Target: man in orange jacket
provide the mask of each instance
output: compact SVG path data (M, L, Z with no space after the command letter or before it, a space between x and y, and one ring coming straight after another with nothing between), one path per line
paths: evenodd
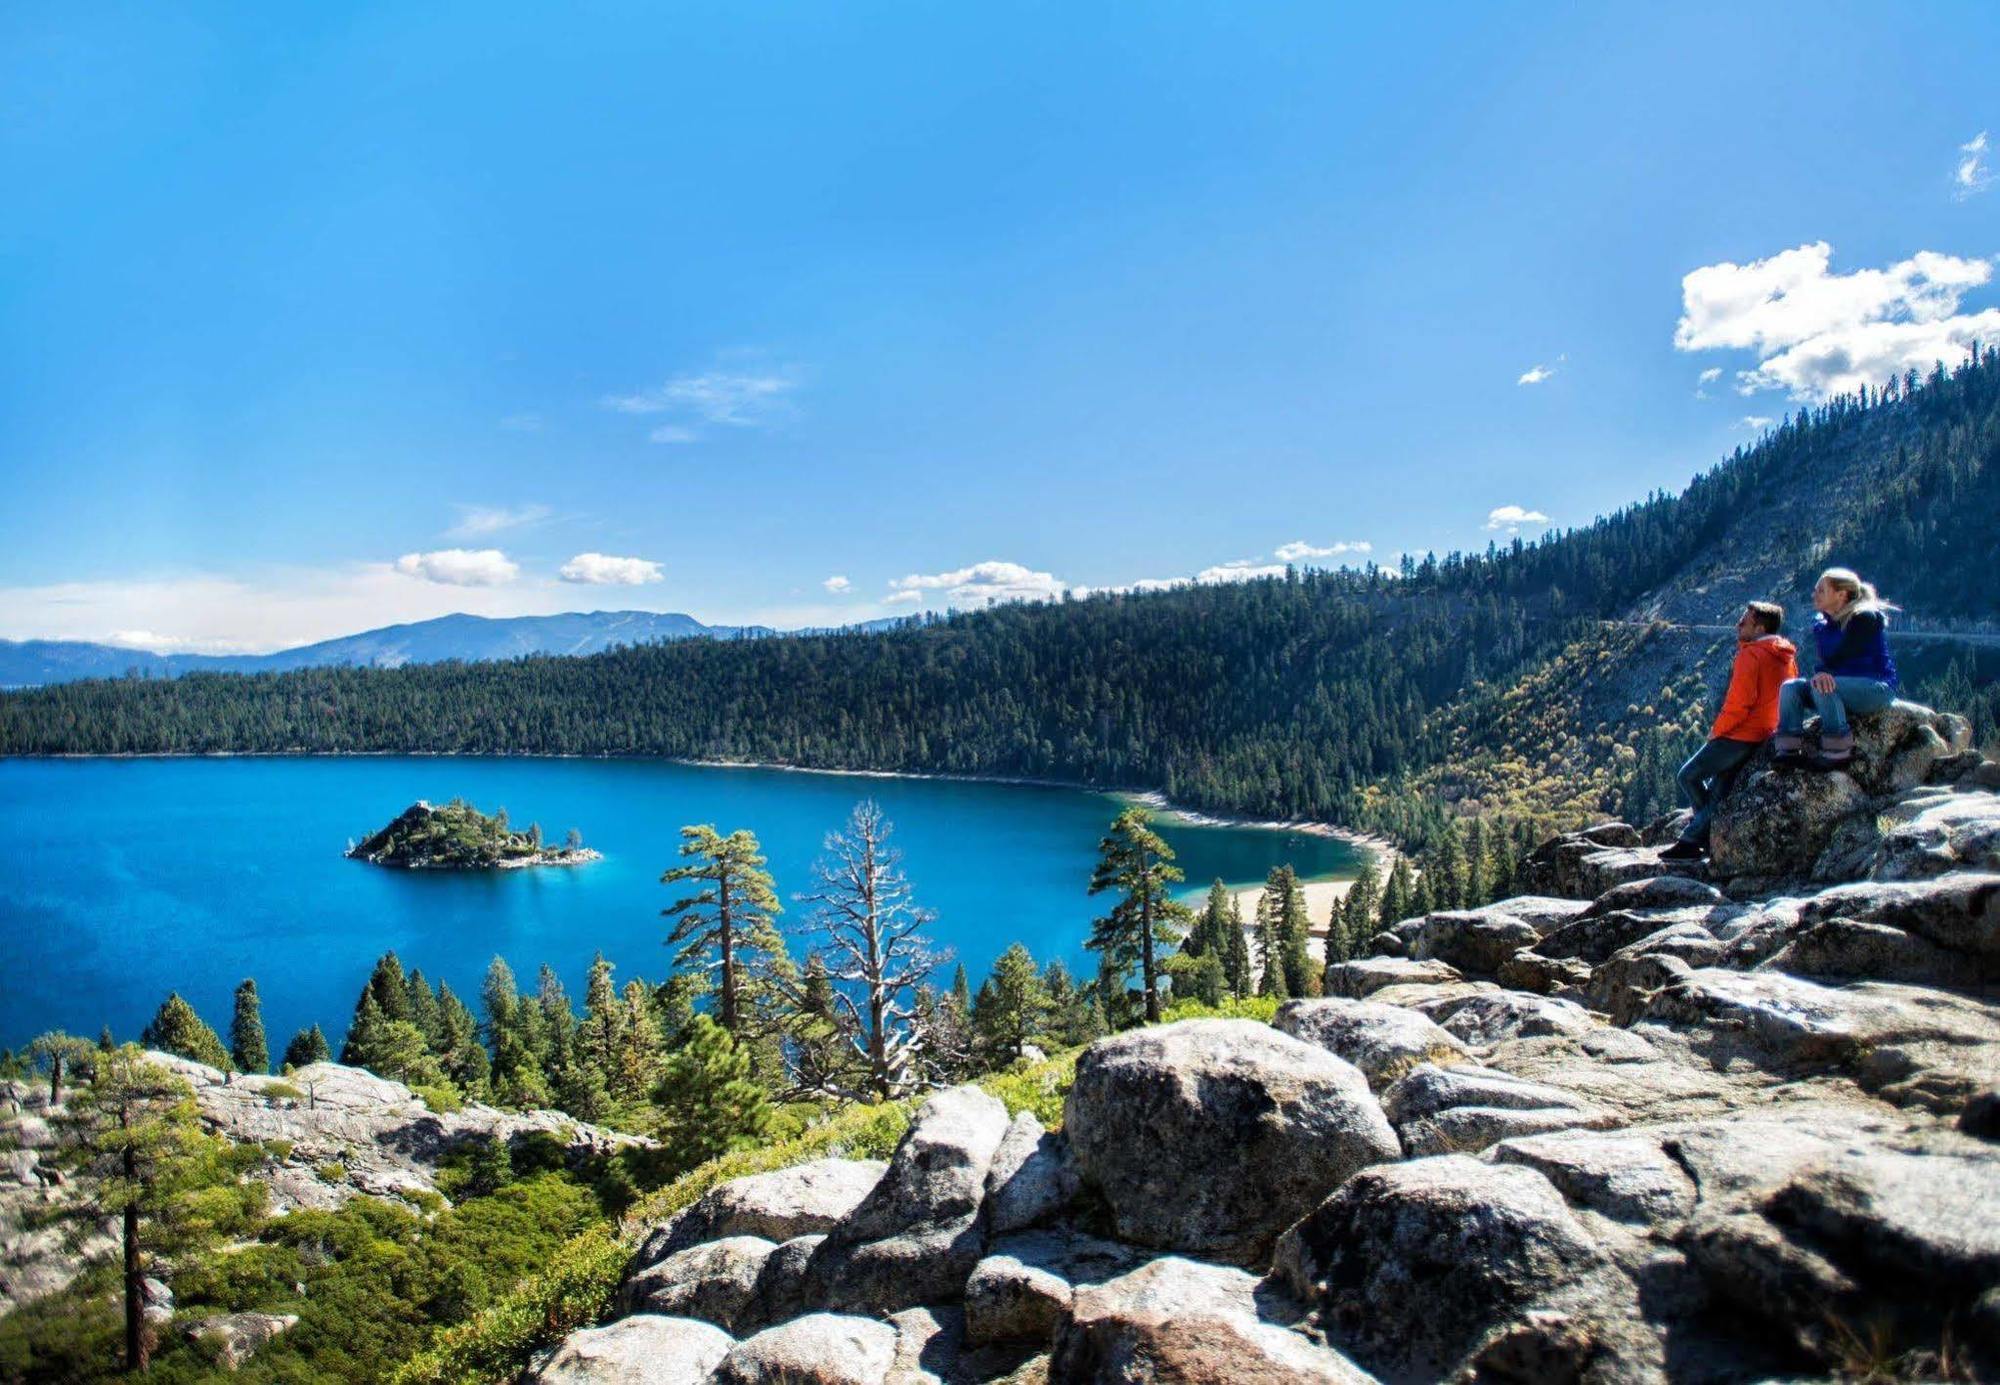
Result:
M1777 729L1779 687L1797 676L1796 648L1779 634L1783 621L1783 608L1768 602L1749 602L1736 626L1738 645L1724 704L1711 729L1710 739L1679 770L1676 778L1695 811L1679 840L1661 853L1663 860L1695 860L1706 853L1711 819L1717 806L1743 765Z

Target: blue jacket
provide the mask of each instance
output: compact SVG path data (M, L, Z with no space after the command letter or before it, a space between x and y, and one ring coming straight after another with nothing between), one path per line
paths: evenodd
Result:
M1833 622L1823 614L1815 614L1812 631L1821 671L1839 677L1856 677L1881 681L1894 690L1899 686L1897 668L1888 650L1885 617L1878 612L1864 611L1851 616L1844 625Z

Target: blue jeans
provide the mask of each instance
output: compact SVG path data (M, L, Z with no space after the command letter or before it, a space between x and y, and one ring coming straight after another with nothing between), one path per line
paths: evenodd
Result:
M1708 839L1710 824L1717 806L1734 781L1737 773L1759 748L1762 743L1718 738L1709 740L1684 763L1677 773L1677 780L1694 811L1692 819L1681 835L1682 842L1705 844Z
M1800 750L1808 707L1818 713L1820 720L1820 751L1831 758L1844 758L1851 753L1854 741L1848 714L1871 715L1887 709L1895 699L1895 690L1888 684L1871 678L1836 676L1834 691L1825 694L1814 689L1809 678L1789 679L1779 688L1779 724L1774 746L1779 752Z

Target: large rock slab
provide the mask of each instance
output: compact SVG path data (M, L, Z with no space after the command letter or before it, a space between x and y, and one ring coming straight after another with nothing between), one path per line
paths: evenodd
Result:
M2000 795L1987 792L1934 789L1907 794L1879 815L1858 822L1854 834L1836 838L1814 867L1814 879L1834 881L1867 878L1879 880L1915 879L1961 869L2000 871Z
M704 1385L735 1344L734 1339L708 1322L641 1314L620 1320L608 1326L581 1330L570 1335L543 1364L527 1377L535 1385Z
M1739 972L1702 968L1648 996L1637 1019L1638 1026L1667 1025L1713 1063L1747 1062L1768 1075L1795 1077L1819 1071L1838 1071L1887 1101L1953 1114L1990 1083L1996 1044L2000 1044L2000 1013L1976 1000L1926 988L1871 981L1832 987L1773 971Z
M1712 821L1708 867L1713 876L1806 877L1842 822L1865 810L1868 794L1845 772L1781 771L1766 768L1747 773L1720 805Z
M1261 1259L1278 1233L1356 1169L1401 1155L1401 1147L1359 1070L1330 1053L1252 1021L1200 1020L1132 1031L1095 1043L1081 1056L1066 1104L1065 1129L1085 1179L1105 1197L1121 1240L1245 1263Z
M1378 1091L1422 1062L1448 1063L1469 1061L1470 1054L1455 1037L1423 1015L1409 1009L1369 1001L1325 998L1289 1001L1279 1007L1272 1024L1282 1032L1327 1050L1358 1068L1372 1087Z
M964 1311L967 1340L976 1345L999 1342L1048 1342L1055 1327L1068 1314L1076 1286L1103 1282L1134 1269L1144 1255L1123 1245L1069 1232L1045 1230L997 1239L973 1271L966 1284Z
M897 1329L874 1319L829 1313L812 1313L772 1327L737 1344L714 1370L715 1385L885 1385L897 1358Z
M1492 976L1506 959L1523 948L1532 947L1543 934L1534 925L1510 913L1492 909L1436 912L1425 916L1406 945L1409 958L1420 960L1432 958L1441 959L1463 973Z
M1466 1067L1446 1069L1427 1064L1418 1067L1384 1093L1383 1108L1411 1155L1476 1152L1504 1138L1611 1121L1610 1116L1563 1090L1489 1070Z
M1448 1155L1365 1169L1285 1234L1274 1257L1273 1276L1316 1311L1320 1328L1363 1367L1394 1379L1481 1378L1484 1348L1539 1360L1539 1378L1636 1378L1659 1373L1648 1356L1657 1346L1629 1326L1638 1309L1631 1285L1572 1213L1549 1180L1530 1168Z
M2000 872L1955 871L1929 878L1895 882L1862 881L1829 888L1802 902L1799 917L1805 922L1844 918L1888 925L1923 938L1941 947L2000 962Z
M1456 997L1436 1003L1418 1005L1418 1009L1438 1022L1445 1030L1468 1045L1483 1047L1512 1039L1549 1036L1576 1037L1596 1027L1588 1012L1574 1001L1543 995L1505 991Z
M1107 1283L1077 1290L1067 1318L1058 1326L1048 1379L1076 1385L1128 1385L1209 1382L1233 1385L1289 1385L1293 1382L1318 1382L1322 1385L1360 1385L1372 1379L1339 1353L1316 1346L1279 1323L1267 1320L1259 1302L1258 1281L1243 1270L1166 1256Z
M1399 957L1380 957L1361 959L1337 964L1326 972L1326 984L1329 995L1360 1000L1391 986L1445 984L1462 979L1457 969L1439 960L1415 960Z
M888 1164L872 1160L821 1159L780 1170L731 1180L715 1187L645 1238L636 1262L645 1266L697 1244L727 1237L754 1236L774 1243L828 1232L854 1212L880 1182Z
M1046 1132L1033 1112L1024 1110L1014 1118L994 1155L987 1175L986 1206L990 1233L998 1235L1042 1224L1062 1215L1081 1189L1081 1178L1063 1135Z
M755 1236L734 1236L687 1247L627 1276L618 1289L614 1306L621 1315L639 1313L705 1320L727 1330L736 1330L740 1313L750 1301L770 1256L778 1248L770 1241Z
M984 1248L985 1230L981 1214L990 1168L1010 1125L1004 1104L976 1087L962 1086L937 1093L924 1104L901 1139L885 1173L863 1201L834 1228L812 1254L797 1290L804 1302L832 1309L884 1313L921 1305L956 1302Z
M1569 1203L1615 1220L1651 1227L1686 1219L1695 1206L1695 1186L1686 1171L1663 1151L1658 1137L1646 1132L1571 1131L1509 1139L1496 1144L1482 1156L1487 1162L1521 1164L1547 1177Z

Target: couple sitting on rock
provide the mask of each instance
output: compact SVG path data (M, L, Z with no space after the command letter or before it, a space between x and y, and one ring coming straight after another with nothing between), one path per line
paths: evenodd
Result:
M1850 569L1834 568L1823 573L1811 594L1816 613L1811 630L1820 669L1810 679L1798 676L1794 645L1782 637L1783 609L1772 602L1749 602L1736 626L1738 647L1725 700L1706 743L1679 769L1677 778L1694 812L1680 839L1661 853L1664 859L1693 860L1705 854L1713 812L1743 766L1774 732L1774 768L1842 769L1853 755L1854 739L1849 715L1869 716L1887 709L1895 698L1899 678L1886 641L1886 614L1895 608ZM1803 738L1808 710L1819 714L1819 754L1806 756Z

